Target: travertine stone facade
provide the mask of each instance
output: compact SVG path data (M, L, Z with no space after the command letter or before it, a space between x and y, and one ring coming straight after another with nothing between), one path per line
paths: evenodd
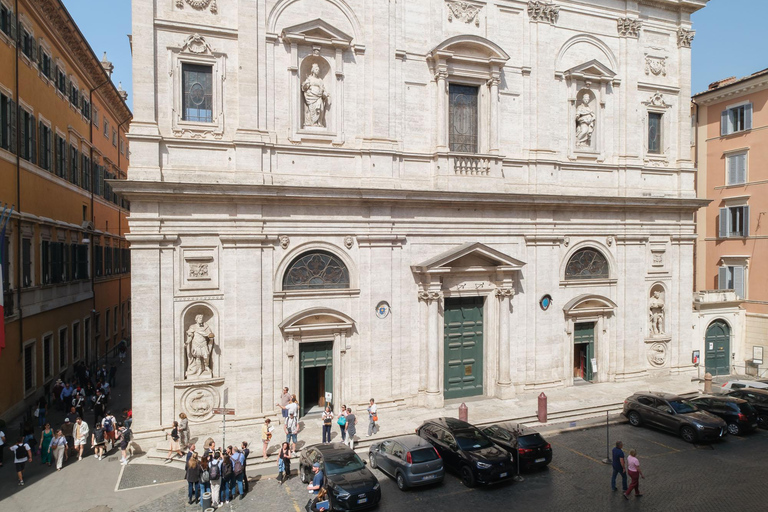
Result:
M273 414L280 387L288 385L306 406L323 386L335 403L359 404L374 396L382 406L438 406L457 393L507 397L531 389L573 385L574 375L598 381L631 379L653 372L691 372L693 214L703 203L696 199L689 143L690 47L678 44L679 30L690 31L690 13L706 5L706 0L559 2L421 0L395 3L352 0L217 0L216 11L173 0L133 3L135 117L131 127L132 155L129 183L118 187L132 202L133 344L136 353L134 411L140 430L150 432L183 411L197 421L209 420L211 407L223 404L225 388L238 421L256 421ZM191 63L211 70L210 119L198 123L184 118L182 68ZM185 335L199 313L215 336L206 379L186 378ZM334 286L302 290L285 277L294 262L311 252L332 257ZM654 290L663 298L663 333L651 329ZM322 346L310 357L325 361L322 386L306 355ZM462 105L458 85L475 92L470 109ZM453 323L457 310L467 318Z

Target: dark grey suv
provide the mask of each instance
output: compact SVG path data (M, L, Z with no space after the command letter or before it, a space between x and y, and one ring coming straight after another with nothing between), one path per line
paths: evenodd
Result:
M442 459L435 448L425 440L416 435L406 435L371 445L369 452L369 460L371 468L377 468L395 478L399 490L405 490L410 487L439 483L443 481L445 472Z
M638 426L643 424L680 435L687 442L722 439L727 434L727 423L722 419L709 413L699 410L696 406L679 396L673 394L656 392L636 393L625 400L623 413L628 419L631 425Z

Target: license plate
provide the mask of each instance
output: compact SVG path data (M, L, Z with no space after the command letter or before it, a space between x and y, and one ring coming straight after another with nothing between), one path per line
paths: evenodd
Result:
M506 472L499 474L500 479L501 478L503 478L508 476L508 473Z
M423 480L430 480L435 478L435 475L427 475L423 477Z
M535 463L538 463L543 462L547 459L545 458L537 458L539 459L535 459Z
M357 501L358 504L362 504L367 502L368 500L368 498L362 498Z

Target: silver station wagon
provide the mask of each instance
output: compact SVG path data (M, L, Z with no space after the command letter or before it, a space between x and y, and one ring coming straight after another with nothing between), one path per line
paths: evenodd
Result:
M395 479L399 490L405 490L410 487L433 484L442 482L445 474L442 460L436 449L427 441L416 435L407 435L386 440L372 445L369 451L369 461L371 468L377 468Z

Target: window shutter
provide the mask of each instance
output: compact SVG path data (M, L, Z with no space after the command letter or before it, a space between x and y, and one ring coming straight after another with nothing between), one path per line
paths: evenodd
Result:
M729 217L729 208L719 208L719 226L718 237L723 238L728 237Z
M41 71L42 71L43 58L42 54L43 52L43 48L41 44L37 43L37 59L38 65Z
M9 110L10 130L10 149L12 153L17 154L17 108L16 104L13 100L9 100L8 105Z
M747 153L739 155L738 160L738 176L737 174L738 183L746 183L747 161Z
M718 289L723 290L727 289L728 273L728 267L718 267Z
M734 289L738 297L743 299L745 298L744 275L744 266L734 266L733 269L733 277Z
M22 111L20 114L20 118L16 121L19 123L20 131L20 140L19 140L21 148L20 155L21 158L28 159L29 155L27 141L27 132L26 111Z
M738 176L737 169L737 156L730 155L726 157L726 185L730 185L735 184Z
M31 50L30 55L30 59L32 60L37 58L38 54L38 44L36 39L30 33L29 37Z
M39 163L40 167L45 168L45 137L44 126L41 120L38 123L38 131L40 143L39 159Z
M37 155L37 147L36 124L34 121L34 117L30 114L30 119L29 128L31 132L30 155L30 162L34 164L38 161L36 159Z
M745 125L743 129L748 130L752 129L752 115L753 107L752 103L749 103L744 107L745 111Z
M749 235L749 221L750 207L748 206L744 206L742 215L743 215L743 231L742 236L744 237L748 237Z
M46 148L47 168L51 172L53 165L53 158L52 160L53 149L52 130L47 128L46 133L47 144Z
M15 14L16 13L11 13L10 16L10 25L11 33L10 35L12 40L16 41L17 40L18 24L17 18Z
M727 110L725 110L721 112L721 136L727 135L727 126L728 114Z

